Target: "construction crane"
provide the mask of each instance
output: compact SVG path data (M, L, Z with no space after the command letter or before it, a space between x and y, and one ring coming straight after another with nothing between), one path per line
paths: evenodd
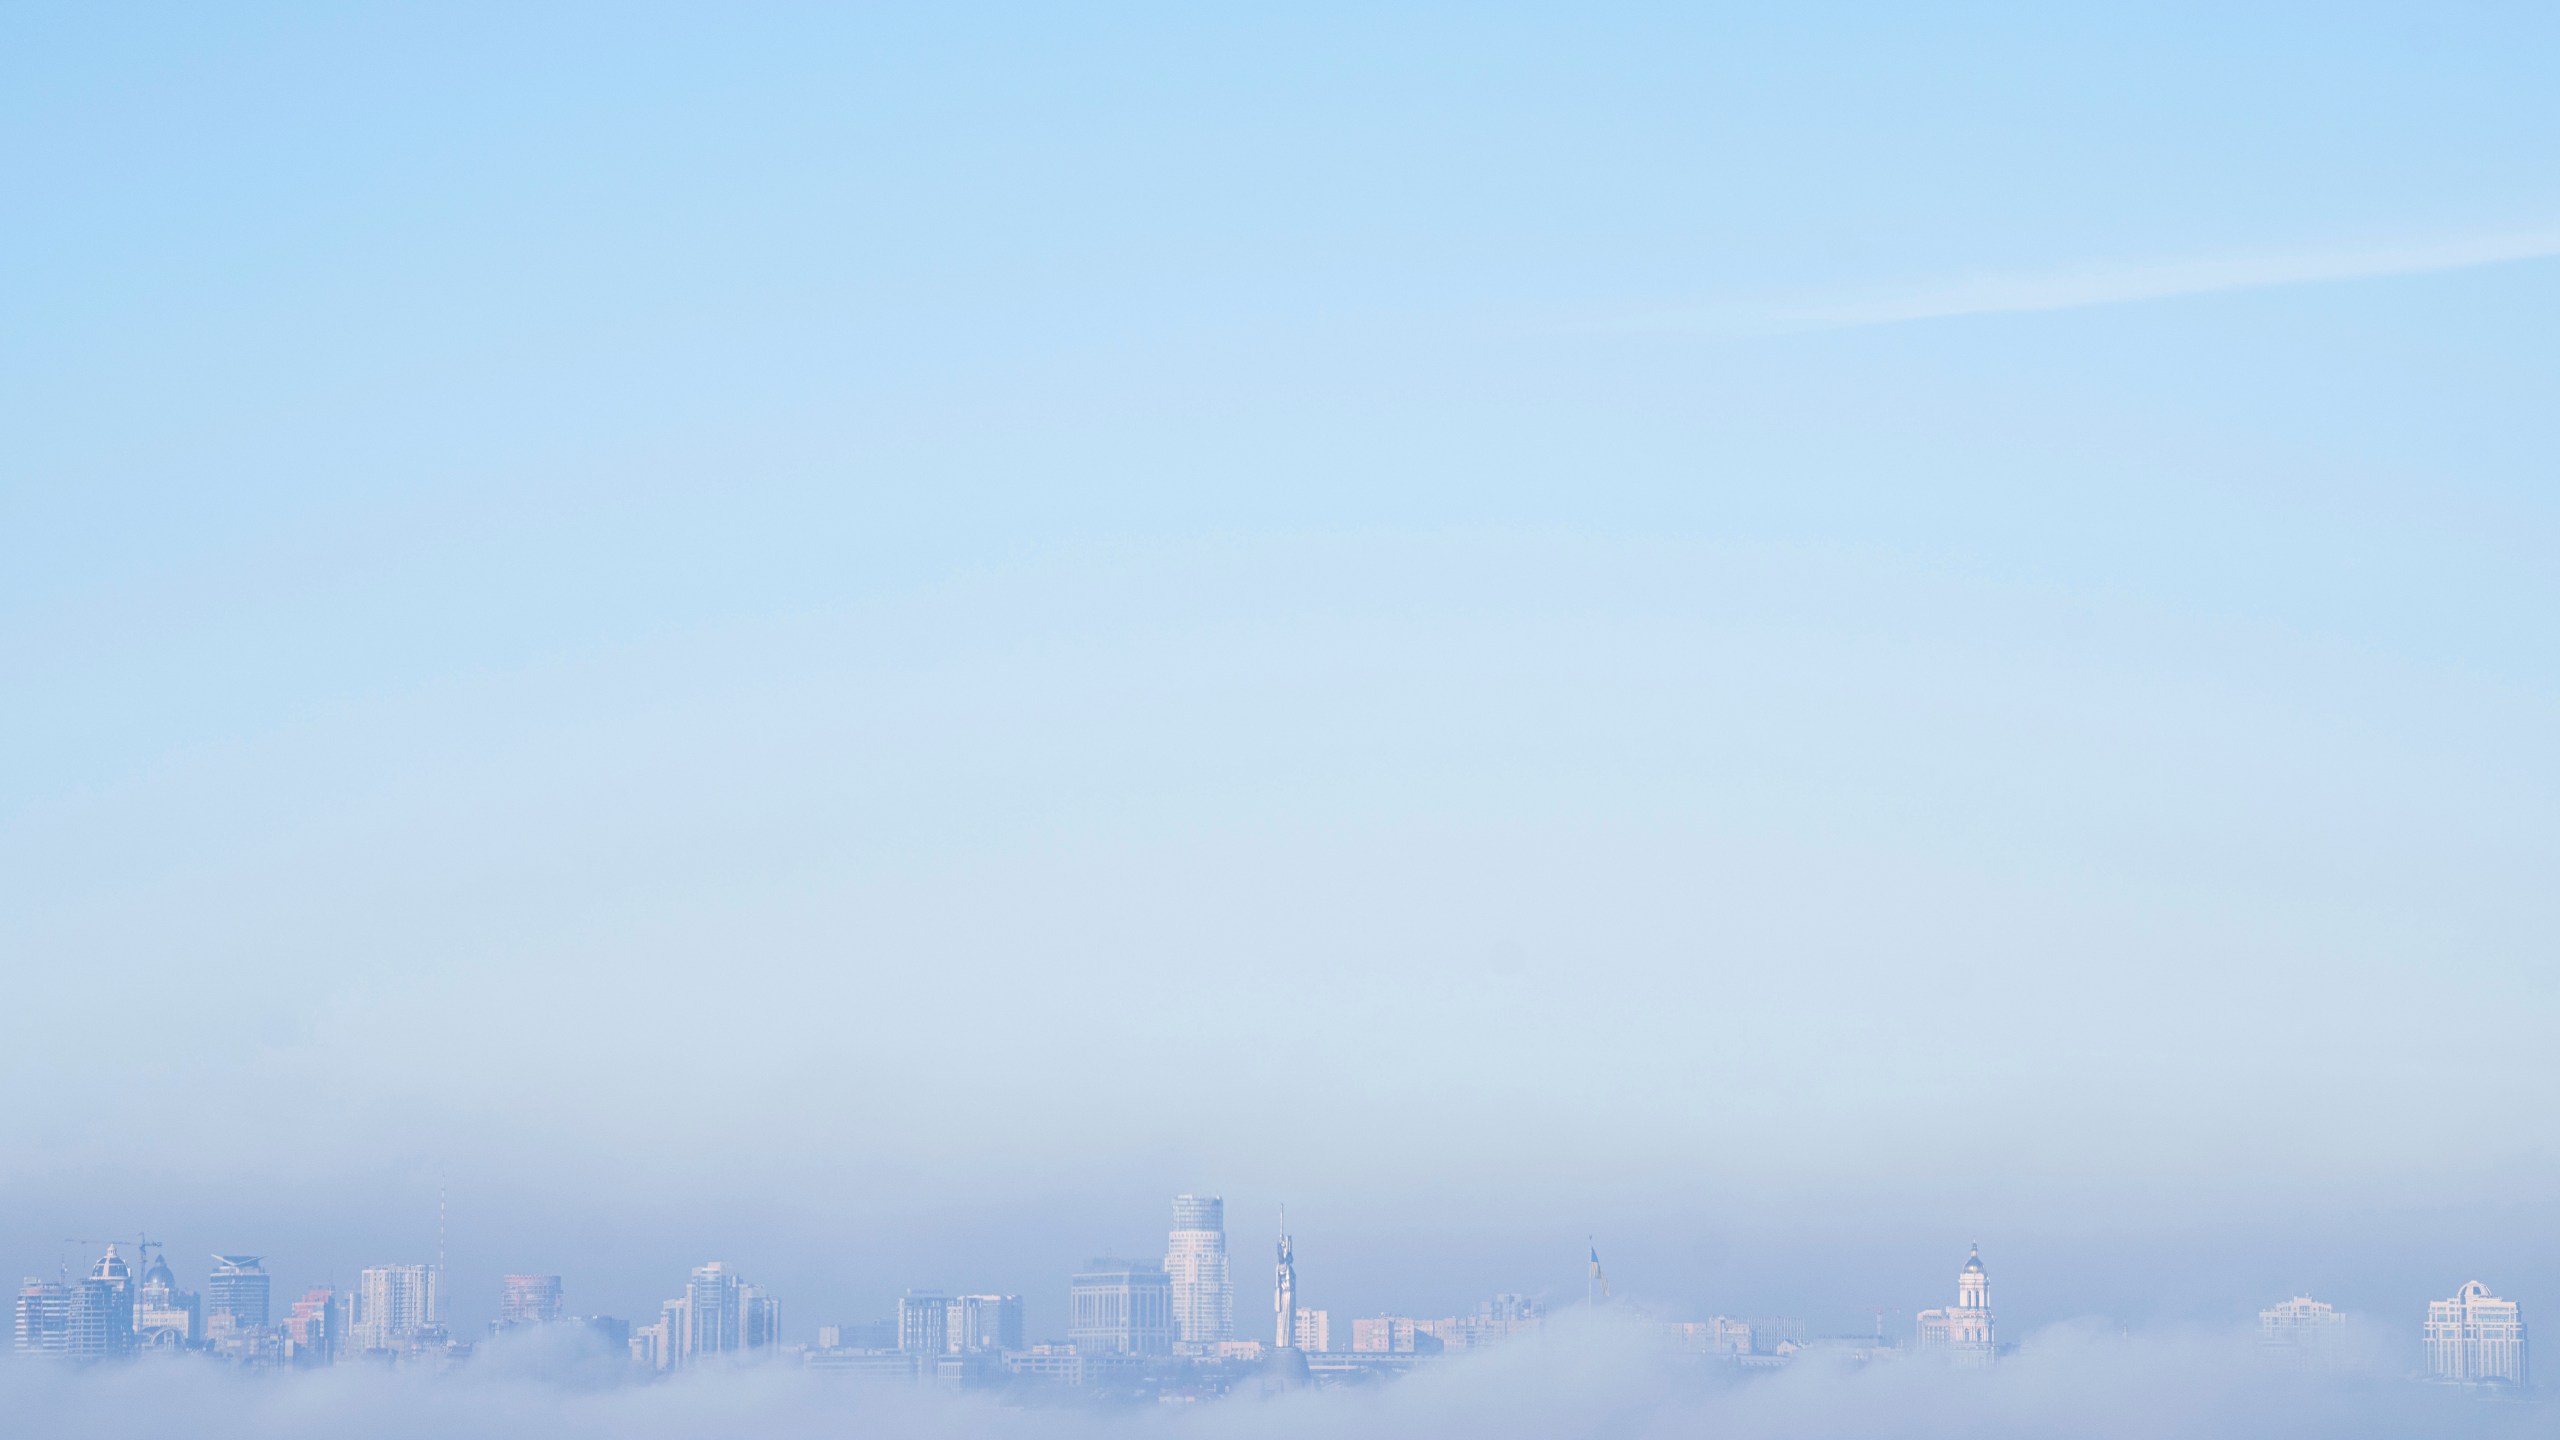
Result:
M79 1245L95 1247L131 1246L133 1253L133 1273L138 1277L148 1265L148 1252L164 1248L162 1242L151 1241L146 1235L103 1239L79 1237L65 1237L59 1242L65 1245ZM67 1262L61 1267L67 1276L69 1266Z

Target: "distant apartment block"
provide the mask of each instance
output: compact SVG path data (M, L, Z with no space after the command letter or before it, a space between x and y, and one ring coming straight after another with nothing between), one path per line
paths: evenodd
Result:
M368 1267L358 1273L346 1348L353 1354L401 1354L441 1338L436 1321L438 1309L434 1268L423 1263Z
M1352 1319L1351 1350L1356 1353L1404 1353L1435 1352L1445 1348L1443 1341L1430 1331L1431 1322L1403 1316L1379 1316Z
M1700 1354L1736 1356L1751 1354L1753 1346L1753 1328L1746 1322L1726 1317L1711 1317L1702 1321L1673 1322L1665 1326L1666 1336L1676 1348Z
M732 1352L740 1348L739 1303L740 1281L723 1262L710 1262L695 1268L690 1274L677 1317L680 1332L675 1338L680 1363Z
M64 1353L77 1359L100 1359L126 1354L134 1348L134 1285L130 1267L112 1244L86 1277L72 1284Z
M910 1290L900 1299L898 1307L896 1348L903 1353L928 1358L941 1356L949 1352L949 1326L952 1304L951 1298L937 1291Z
M299 1366L316 1366L332 1363L338 1356L343 1344L338 1322L340 1312L334 1289L324 1286L310 1289L292 1305L283 1323L287 1360Z
M1329 1352L1333 1349L1331 1315L1330 1310L1301 1308L1296 1313L1294 1331L1296 1346L1300 1350L1318 1353Z
M683 1294L661 1304L658 1321L631 1329L627 1343L635 1368L665 1372L740 1352L779 1346L781 1318L778 1300L760 1287L745 1283L723 1262L710 1262L691 1270Z
M2277 1360L2323 1368L2343 1361L2345 1353L2346 1316L2331 1306L2302 1295L2259 1312L2259 1337L2262 1351Z
M738 1288L737 1348L742 1351L753 1352L779 1346L781 1337L781 1311L778 1298L759 1286L742 1283Z
M946 1354L979 1355L1022 1349L1023 1345L1022 1301L1018 1295L966 1295L953 1298L947 1307Z
M1233 1336L1233 1288L1223 1221L1223 1200L1216 1196L1180 1195L1173 1200L1173 1218L1164 1265L1169 1278L1173 1323L1177 1345L1195 1353L1207 1353Z
M30 1277L24 1281L15 1301L15 1351L20 1355L59 1356L68 1352L71 1302L70 1287L62 1282Z
M559 1275L510 1274L501 1278L498 1324L502 1327L551 1323L563 1314L563 1281Z
M2518 1385L2530 1383L2526 1325L2516 1302L2496 1298L2477 1280L2465 1284L2455 1297L2430 1303L2425 1329L2425 1342L2431 1376L2442 1381Z

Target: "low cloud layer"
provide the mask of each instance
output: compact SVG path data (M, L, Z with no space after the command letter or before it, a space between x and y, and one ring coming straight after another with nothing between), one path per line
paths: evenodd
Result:
M2187 1333L2137 1336L2072 1327L2043 1331L1993 1370L1961 1372L1913 1356L1860 1368L1807 1360L1778 1373L1745 1375L1669 1355L1633 1320L1566 1317L1542 1334L1379 1386L1236 1396L1204 1405L1091 1406L1062 1391L1030 1406L771 1368L696 1374L662 1384L613 1384L607 1371L514 1347L489 1347L472 1365L444 1374L347 1368L304 1374L259 1374L181 1362L68 1371L24 1362L0 1367L0 1404L14 1433L76 1440L184 1432L197 1440L459 1436L567 1440L715 1436L759 1440L887 1434L915 1437L1180 1437L1184 1440L1279 1440L1284 1437L1658 1437L2022 1437L2372 1437L2548 1435L2551 1410L2533 1399L2487 1399L2378 1373L2302 1374L2268 1367L2245 1335Z

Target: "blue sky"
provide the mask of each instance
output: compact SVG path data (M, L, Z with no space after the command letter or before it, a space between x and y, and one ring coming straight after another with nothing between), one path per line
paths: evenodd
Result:
M416 1219L346 1220L437 1175L526 1233L634 1296L701 1253L787 1251L849 1215L891 1241L826 1273L849 1312L905 1284L1045 1284L1043 1264L1142 1243L1175 1188L1298 1206L1388 1294L1504 1288L1500 1267L1615 1224L1659 1293L1700 1303L1935 1303L1964 1241L2017 1237L2046 1315L2239 1303L2271 1272L2199 1301L2148 1252L2259 1254L2395 1306L2488 1269L2555 1285L2553 1103L2554 348L2560 281L2552 16L2526 8L1595 10L1040 11L161 8L22 8L0 38L0 432L0 893L12 955L0 1235L33 1267L67 1223L271 1229L204 1242L376 1262ZM609 1211L655 1238L586 1252L565 1216ZM946 1274L995 1244L1022 1277Z

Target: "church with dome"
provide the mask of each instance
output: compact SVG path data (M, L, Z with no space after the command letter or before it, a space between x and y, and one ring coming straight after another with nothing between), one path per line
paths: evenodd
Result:
M1921 1311L1917 1317L1917 1348L1942 1353L1956 1363L1974 1365L1991 1363L1996 1351L1987 1275L1976 1245L1959 1275L1957 1304L1950 1307Z

